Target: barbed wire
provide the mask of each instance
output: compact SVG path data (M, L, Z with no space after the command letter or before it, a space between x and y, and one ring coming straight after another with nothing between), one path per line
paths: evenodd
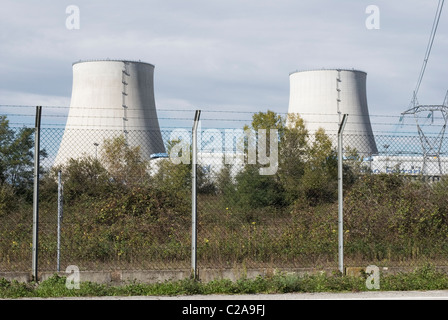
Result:
M218 127L216 122L221 123L237 123L250 125L253 115L262 111L226 110L215 110L202 107L188 109L187 108L157 108L156 113L159 116L153 117L144 117L128 115L125 119L130 120L136 119L141 120L158 120L161 128L189 128L191 123L185 124L192 121L192 117L187 117L186 114L194 112L197 108L203 110L202 123L209 122L210 126ZM415 135L417 130L411 132L402 128L407 128L416 127L416 121L420 120L414 116L409 116L385 114L351 114L351 123L354 125L365 124L363 119L368 118L370 123L376 134L404 134ZM0 104L0 115L5 115L11 117L9 125L13 126L32 126L35 118L34 110L35 106L25 105ZM85 118L85 116L70 114L70 107L58 105L41 106L48 110L64 110L68 112L59 114L55 111L48 113L44 113L42 127L67 127L66 119L70 118L77 119ZM307 123L312 125L319 124L334 124L334 122L326 119L322 119L323 116L336 116L337 114L316 113L300 113L300 115L307 117ZM431 119L421 116L422 123L418 123L421 128L438 128L443 117L438 117L432 114ZM116 119L116 116L102 115L97 113L88 116L89 118L98 119ZM110 108L100 107L82 107L75 110L99 110L110 111ZM123 125L113 125L95 124L95 127L104 128L121 128ZM2 109L21 109L19 110L33 109L28 113L9 112L13 110L6 110L2 112ZM133 125L128 123L126 127L131 130L144 128L138 125ZM70 127L83 128L91 128L93 125L83 124L78 124ZM276 115L285 116L289 114L286 112L279 112L275 111ZM221 125L218 129L225 129L230 127ZM223 113L229 115L229 117L222 117ZM174 113L166 117L165 113ZM438 131L429 134L435 134L440 132ZM241 115L235 118L235 114ZM326 130L328 133L332 130ZM314 117L317 121L313 121Z
M169 108L157 108L157 112L193 112L197 109L201 109L203 111L201 112L210 113L245 114L252 115L257 113L261 111L252 111L230 110L216 110L210 109L206 107L197 107L195 108L191 107L191 109ZM377 114L372 114L368 115L364 114L352 114L357 117L384 118L396 118L400 119L404 117L402 114L397 115ZM35 108L35 106L27 105L7 105L9 104L1 105L0 103L0 108ZM110 111L110 108L102 107L77 107L76 110L101 110ZM45 109L59 109L70 110L70 106L41 106ZM330 115L327 113L319 113L317 112L313 113L308 112L304 113L299 113L307 116L315 116ZM287 115L289 112L280 112L276 111L275 113L279 115ZM434 116L433 119L445 119L442 117ZM146 108L142 107L135 110L143 110ZM32 114L28 116L35 116ZM13 114L16 116L19 114Z

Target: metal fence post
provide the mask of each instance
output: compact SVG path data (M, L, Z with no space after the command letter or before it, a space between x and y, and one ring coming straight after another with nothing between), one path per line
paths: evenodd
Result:
M344 275L344 265L343 260L344 256L343 249L343 136L343 132L347 119L348 115L344 114L339 126L338 135L338 257L339 271Z
M40 136L41 116L42 106L36 106L35 131L35 137L34 160L34 178L33 205L33 218L32 257L32 274L34 281L38 281L38 218L39 214L38 210L39 208L38 204L39 200L39 178L40 156Z
M57 270L59 273L60 269L60 245L61 227L63 211L63 191L62 180L61 175L62 175L61 171L58 171L58 214L57 235Z
M196 110L192 132L192 229L191 258L191 275L193 279L197 279L198 274L197 267L197 222L196 224L197 216L197 131L201 110Z

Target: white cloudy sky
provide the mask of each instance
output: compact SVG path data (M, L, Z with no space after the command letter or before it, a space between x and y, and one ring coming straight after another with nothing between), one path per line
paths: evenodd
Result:
M72 79L72 63L79 60L107 58L141 60L155 65L155 94L158 108L249 111L254 112L269 109L279 112L287 112L289 96L289 73L296 70L322 68L354 68L368 72L367 84L369 108L372 115L399 114L409 106L423 60L437 6L439 0L177 0L121 1L49 0L33 1L1 0L0 12L0 105L69 105ZM447 74L448 70L448 12L443 12L438 31L418 98L421 104L441 104L448 88ZM380 9L380 30L366 29L366 6L374 4ZM66 29L66 7L74 4L80 9L80 30Z

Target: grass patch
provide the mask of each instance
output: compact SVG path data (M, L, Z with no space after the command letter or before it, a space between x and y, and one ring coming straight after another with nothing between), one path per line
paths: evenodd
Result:
M417 269L413 272L409 273L402 273L392 276L381 278L381 290L394 291L424 290L444 290L448 289L448 276L446 273L439 271L431 265L427 265Z
M150 284L132 283L120 286L112 286L88 282L80 282L80 289L66 289L66 277L55 275L46 280L39 283L21 283L0 278L0 298L7 298L38 297L44 298L51 297L78 297L101 296L134 296L157 295L167 296L199 294L203 295L214 294L226 294L230 295L239 294L275 293L312 292L353 292L368 291L365 282L365 276L358 277L344 276L337 274L329 275L323 274L309 274L300 276L296 274L279 274L251 279L244 278L234 282L227 279L216 280L205 283L188 279ZM428 265L412 272L393 275L381 275L380 279L381 283L380 291L435 290L448 289L448 274L436 270L433 266Z

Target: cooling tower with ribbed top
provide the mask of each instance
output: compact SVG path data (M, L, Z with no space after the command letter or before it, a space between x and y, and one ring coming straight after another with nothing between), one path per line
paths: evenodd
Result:
M156 110L154 94L154 65L139 61L115 60L93 60L73 63L73 80L70 107L64 133L55 162L56 165L65 163L71 158L79 158L84 156L99 157L105 139L110 139L121 136L125 139L127 145L140 147L142 159L150 159L153 154L165 153Z
M305 125L311 135L319 128L323 128L327 134L333 138L337 136L340 121L343 114L348 114L347 122L344 129L344 149L350 148L356 149L361 156L368 157L378 153L371 125L367 101L366 84L367 72L351 69L322 69L320 70L297 71L290 74L290 95L288 113L293 114L298 114L304 119Z

